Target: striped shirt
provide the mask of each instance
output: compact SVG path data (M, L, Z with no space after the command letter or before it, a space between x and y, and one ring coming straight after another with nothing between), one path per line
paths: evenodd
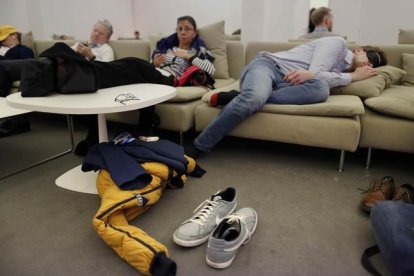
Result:
M197 53L197 50L193 49L188 50L188 53L194 57L189 60L184 59L175 55L176 51L184 51L175 47L171 48L173 49L168 49L165 55L165 60L163 64L161 64L160 68L166 71L172 75L177 78L181 76L187 68L188 69L191 65L196 65L211 76L212 76L215 71L215 68L211 61L210 62L207 58L203 59L199 55L203 52L201 47L199 53Z
M330 87L345 86L351 83L351 73L343 73L350 68L353 57L352 51L348 50L346 46L346 41L341 37L326 37L311 41L289 50L274 53L266 52L261 52L260 55L268 57L274 60L280 68L283 74L293 70L298 70L302 69L311 71L315 74L314 78L327 81Z

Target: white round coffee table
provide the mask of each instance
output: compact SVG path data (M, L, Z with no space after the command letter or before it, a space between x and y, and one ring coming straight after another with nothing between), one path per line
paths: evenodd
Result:
M18 115L32 112L29 110L22 109L16 108L14 108L7 104L6 99L7 98L1 98L0 96L0 119Z
M176 89L170 86L155 84L132 84L109 88L101 89L94 93L78 94L54 94L43 97L22 97L20 93L11 94L6 99L9 106L26 110L50 113L67 114L98 114L99 142L107 142L108 138L105 114L119 112L134 110L154 105L172 98L176 95ZM68 189L80 192L96 194L96 173L92 172L81 172L81 164L56 179L56 185Z
M62 152L54 154L48 157L41 160L35 162L29 165L7 173L0 176L0 180L16 174L26 170L42 164L46 162L57 158L69 153L73 150L74 146L72 126L72 121L68 114L67 118L69 134L70 134L70 140L71 144L70 147ZM6 98L0 97L0 119L11 117L23 114L33 112L31 111L12 107L7 104Z

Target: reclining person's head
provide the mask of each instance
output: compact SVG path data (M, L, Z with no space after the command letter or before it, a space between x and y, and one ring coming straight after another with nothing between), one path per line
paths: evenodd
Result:
M10 25L0 25L0 45L3 46L11 48L21 43L21 33L19 33L15 27Z
M366 66L370 66L374 68L381 66L383 66L387 64L387 59L385 54L380 48L369 46L364 46L362 47L356 48L354 51L354 59L353 61L355 69L357 67Z

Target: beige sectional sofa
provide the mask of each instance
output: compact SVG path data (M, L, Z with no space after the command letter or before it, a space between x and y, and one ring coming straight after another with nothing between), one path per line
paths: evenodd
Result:
M366 166L370 165L372 148L414 153L414 87L408 86L413 84L414 68L414 45L396 46L381 46L388 56L390 66L379 68L381 74L368 80L354 83L346 87L333 89L326 103L299 106L295 105L278 105L268 104L260 111L249 118L233 130L229 135L240 137L282 142L340 150L339 172L343 170L345 151L354 152L358 147L369 148ZM203 96L204 103L195 110L196 131L201 131L220 111L222 107L212 107L207 104L210 96L214 92L238 89L238 83L234 83L226 87L210 92ZM246 64L250 62L259 51L269 51L273 52L287 50L299 44L292 42L281 43L271 42L251 42L246 47ZM359 46L355 44L349 44L349 48L353 49ZM402 68L408 71L405 77ZM405 61L403 65L403 56Z
M199 28L200 37L205 41L207 47L213 54L215 58L214 64L216 69L214 76L216 82L214 87L219 88L230 84L236 82L244 65L244 48L240 41L227 41L224 32L224 20L210 25ZM201 97L210 90L205 87L178 87L176 96L169 100L156 106L156 111L160 118L160 128L173 131L177 131L180 135L181 144L183 140L183 133L194 127L194 112L196 107L202 103ZM155 43L161 36L155 36L150 40L115 40L109 42L114 51L116 59L127 57L137 57L149 61L151 53L155 46ZM108 114L106 119L114 121L131 124L137 124L139 115L139 110L126 112ZM32 47L37 55L52 46L56 41L50 40L29 42L30 40L25 42L28 46ZM72 45L76 41L64 40L68 45Z
M229 135L240 137L273 141L340 150L340 154L338 170L343 171L345 151L354 152L360 147L369 149L366 166L370 164L372 149L380 149L412 153L414 149L414 86L414 45L380 46L387 54L390 66L381 69L381 74L368 80L354 83L346 87L332 90L331 95L325 103L298 106L294 105L265 105L261 111L252 116L232 131ZM205 87L179 87L175 98L155 106L161 120L160 128L179 132L181 141L183 133L195 126L195 130L200 131L220 112L221 107L211 107L206 104L212 92L227 91L239 88L238 78L243 67L252 60L259 51L269 51L274 52L289 49L300 44L297 42L251 42L244 48L240 41L225 41L223 22L200 29L200 34L206 41L208 48L213 50L217 59L215 64L218 72L216 76L216 90L209 92ZM132 56L149 60L153 43L145 40L119 40L110 42L117 58ZM108 114L108 119L124 123L137 124L139 111ZM56 41L35 41L33 46L37 54L51 46ZM349 44L349 48L353 49L359 45ZM70 45L74 41L64 41Z

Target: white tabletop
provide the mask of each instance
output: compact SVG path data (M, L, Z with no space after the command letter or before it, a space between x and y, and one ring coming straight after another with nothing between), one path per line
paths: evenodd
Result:
M7 103L12 107L41 112L64 114L101 114L128 111L138 109L159 103L168 100L176 95L176 89L170 86L155 84L146 84L136 84L120 86L109 88L101 89L96 92L83 94L53 94L42 97L22 97L20 93L15 93L6 97ZM134 96L135 100L131 99L122 103L119 100L125 99L127 94Z
M104 89L101 89L94 93L64 95L66 94L53 94L43 97L22 97L20 92L10 95L6 98L7 104L12 107L26 109L32 111L63 114L98 114L98 120L99 141L104 142L108 141L108 137L105 116L106 113L120 112L134 110L157 104L167 100L177 95L175 87L155 84L133 84ZM56 181L56 185L68 189L81 192L92 193L96 193L96 173L92 172L83 173L80 166L78 166L59 177Z
M0 119L21 114L27 113L31 112L29 110L25 110L11 107L6 102L6 98L4 98L0 97Z

